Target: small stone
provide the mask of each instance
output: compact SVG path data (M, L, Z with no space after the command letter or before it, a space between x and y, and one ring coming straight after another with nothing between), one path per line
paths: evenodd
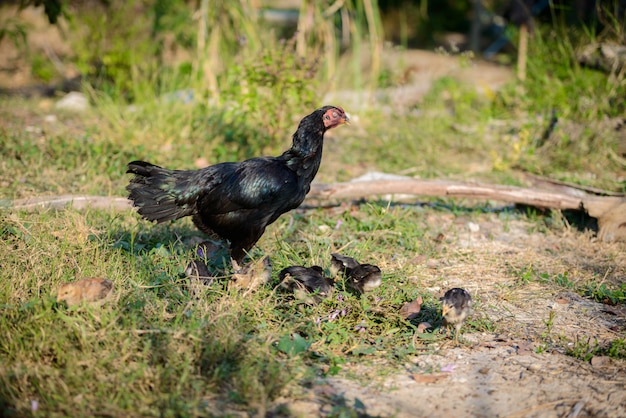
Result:
M481 227L477 224L473 222L468 222L467 225L468 229L473 233L479 232L480 228Z
M77 92L70 92L57 102L55 106L56 109L65 110L76 112L82 112L88 109L89 103L87 97L83 93Z
M534 363L530 365L527 368L529 371L536 372L542 369L541 365L537 363Z
M319 231L322 232L326 233L330 231L331 230L330 226L326 225L321 225L319 226L318 227Z
M429 259L426 264L426 267L430 269L437 269L439 265L439 261L435 259Z
M491 368L486 367L482 367L482 368L478 370L480 374L487 375L489 373L490 369Z

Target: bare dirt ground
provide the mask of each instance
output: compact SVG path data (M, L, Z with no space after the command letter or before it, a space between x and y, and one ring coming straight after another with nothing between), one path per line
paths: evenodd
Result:
M626 255L623 244L600 243L590 234L567 229L554 232L536 231L536 224L525 221L503 221L495 214L483 214L479 220L473 219L472 233L463 219L449 215L430 215L428 221L441 225L442 230L459 231L454 237L446 235L444 244L453 255L448 259L420 261L415 267L414 283L426 292L437 293L440 288L461 287L468 289L477 302L476 317L494 322L495 332L471 332L463 334L463 341L458 347L450 340L429 348L427 353L416 356L392 374L380 378L377 365L350 364L345 367L354 378L341 377L322 379L299 400L283 400L290 411L305 416L314 416L331 411L333 404L360 405L361 416L402 417L430 416L525 417L621 417L626 409L626 362L605 357L594 357L589 363L565 354L578 341L603 342L623 337L626 324L626 311L592 301L562 287L534 282L522 282L518 272L530 266L551 276L566 272L571 282L579 282L601 271L607 283L623 282L626 274ZM548 332L551 311L553 326Z

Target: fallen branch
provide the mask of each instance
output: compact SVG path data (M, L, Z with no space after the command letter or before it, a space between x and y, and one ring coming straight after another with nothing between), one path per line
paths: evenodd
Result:
M503 201L543 208L583 210L590 216L598 219L599 238L606 242L619 241L626 241L626 196L603 196L588 193L584 190L562 184L555 185L558 191L532 188L435 180L407 179L401 180L355 181L347 183L314 185L306 199L353 199L376 195L421 195Z
M584 210L590 216L598 219L599 232L598 237L605 241L626 241L626 196L603 196L560 183L552 190L448 181L439 180L403 179L397 180L355 181L346 183L328 184L314 184L305 202L314 204L321 200L337 200L356 199L374 196L410 195L436 196L482 200L495 200L543 208ZM132 206L126 198L78 195L66 195L54 197L43 197L0 202L0 207L28 210L32 210L48 208L59 209L69 206L78 209L91 208L125 210Z

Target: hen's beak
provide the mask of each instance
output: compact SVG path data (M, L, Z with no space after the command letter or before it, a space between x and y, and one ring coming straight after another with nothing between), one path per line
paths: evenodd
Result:
M345 116L341 119L341 123L343 124L350 125L350 120L348 115L346 114L343 115Z
M444 304L442 307L442 316L444 316L445 317L450 310L451 309L449 305Z

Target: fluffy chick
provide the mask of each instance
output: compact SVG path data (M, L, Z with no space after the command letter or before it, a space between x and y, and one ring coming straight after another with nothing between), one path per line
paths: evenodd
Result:
M233 258L231 260L234 271L229 283L229 287L234 287L249 290L256 290L261 286L268 283L271 279L272 267L271 261L269 256L267 256L262 259L255 260L241 267L238 264Z
M455 340L458 344L458 336L464 321L473 313L472 300L471 296L466 290L459 288L454 288L447 291L441 300L442 302L442 314L446 326L454 325L455 329Z
M351 271L348 275L348 284L361 293L368 292L380 286L382 281L382 274L380 268L377 266L369 264L362 264Z
M359 264L354 258L346 256L336 253L331 253L331 264L330 271L332 275L336 277L339 274L346 274L346 272L351 270L359 266Z
M190 294L196 298L200 298L207 289L215 282L215 278L211 274L206 263L201 260L197 259L189 262L185 270L185 275L189 280L188 289Z
M305 267L301 266L292 266L284 269L278 274L281 281L281 287L293 292L297 298L312 303L316 303L333 292L334 288L334 280L324 277L323 270L320 266ZM308 296L312 293L313 297Z
M346 279L348 285L362 294L380 286L382 279L382 274L379 267L371 264L361 264L353 258L336 253L331 253L331 272L335 275L341 273Z
M214 256L217 248L217 246L210 241L206 241L199 244L196 251L196 257L189 262L184 271L185 275L189 278L191 283L204 285L208 286L212 285L215 279L211 274L205 260Z
M63 301L69 306L77 305L83 302L99 306L106 302L112 293L113 287L113 283L107 279L99 278L85 278L75 282L67 283L60 286L57 292L57 302Z

